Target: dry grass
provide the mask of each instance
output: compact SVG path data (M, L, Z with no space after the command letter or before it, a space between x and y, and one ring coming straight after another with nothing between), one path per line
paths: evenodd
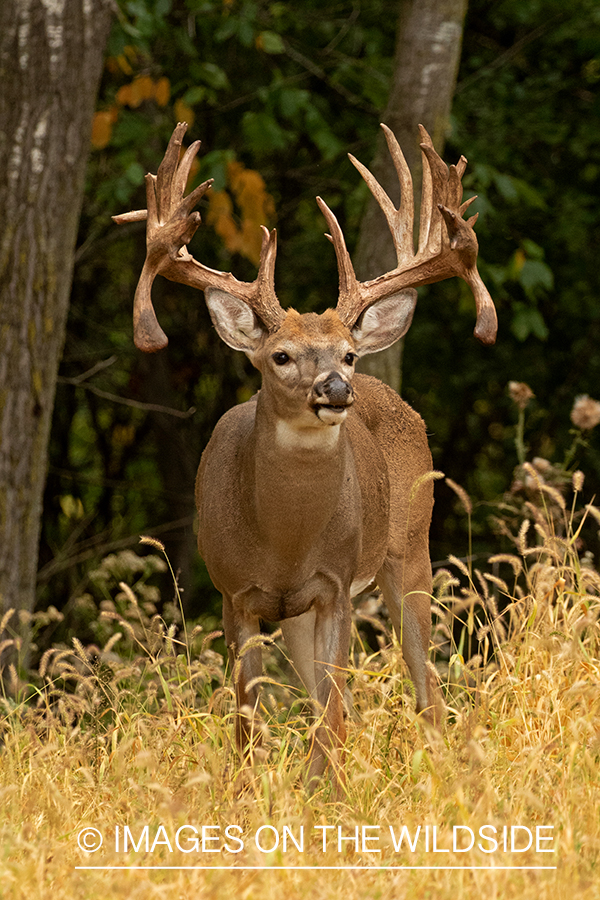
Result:
M467 628L480 634L482 656L465 662L456 646L449 649L444 680L451 715L443 736L428 734L404 695L405 681L399 651L391 646L373 655L356 634L351 678L356 714L349 719L347 794L342 802L331 802L327 785L310 798L301 784L308 729L297 690L265 683L263 715L268 730L263 757L241 785L233 743L232 695L220 655L211 650L214 634L190 633L188 647L177 645L173 629L151 615L150 601L124 585L105 600L99 630L104 648L93 662L81 645L45 654L35 688L22 688L28 702L3 701L0 765L0 897L10 899L217 898L234 891L238 899L276 894L288 898L518 898L600 898L600 575L576 556L578 520L554 495L541 491L555 506L539 503L516 535L516 553L497 557L479 574L459 562L437 577L438 640L447 640L452 617L462 608ZM452 850L452 829L457 825L463 841L469 827L486 850L493 846L478 834L483 826L494 826L501 847L494 852ZM552 853L503 850L503 829L519 826L518 845L538 827ZM206 851L228 845L222 852L180 851L174 839L181 826L205 827ZM78 849L78 834L90 826L102 832L105 844L94 854ZM398 837L404 825L413 837L422 829L413 853L405 842L397 853L390 836L390 825ZM280 650L266 642L267 669L283 679ZM255 844L256 832L266 851L278 830L279 848L263 853ZM139 846L123 852L125 826ZM81 866L132 866L152 868L93 870ZM180 846L189 850L190 827L180 832ZM225 866L233 869L161 868L157 867ZM301 853L288 835L299 841L302 828L305 842ZM249 868L264 867L345 867L340 869ZM115 828L119 828L120 847L115 851ZM142 835L148 825L148 850Z

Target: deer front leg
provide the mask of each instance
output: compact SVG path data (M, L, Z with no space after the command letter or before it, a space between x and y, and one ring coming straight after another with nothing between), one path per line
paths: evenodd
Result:
M428 722L438 728L442 725L445 716L443 700L436 673L428 658L428 654L431 632L431 568L428 555L424 553L417 559L415 554L408 565L403 561L389 556L377 576L377 582L382 591L394 629L401 645L404 658L408 666L415 690L417 712L421 713Z
M317 701L317 692L315 668L315 627L316 615L315 608L313 607L299 616L284 620L280 623L285 643L292 663L296 673L302 682L314 706Z
M261 744L260 733L257 728L254 714L258 701L258 687L251 683L262 675L262 658L260 644L247 646L248 641L260 633L259 620L256 616L244 615L234 608L231 598L223 595L223 617L225 636L236 694L237 713L236 718L236 744L242 759L251 759L253 749Z
M312 735L308 758L307 784L310 790L314 790L326 769L330 765L336 794L340 795L340 785L345 782L343 753L346 736L343 702L349 651L351 623L351 610L349 598L337 597L333 602L317 601L311 610L289 627L293 620L283 623L285 637L296 668L310 693L317 721Z

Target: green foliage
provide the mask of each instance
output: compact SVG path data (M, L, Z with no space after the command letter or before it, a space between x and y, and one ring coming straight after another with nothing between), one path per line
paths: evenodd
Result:
M450 282L424 290L405 348L403 382L408 400L414 402L429 426L435 466L465 485L474 498L495 501L516 462L506 386L511 379L528 382L537 397L528 436L533 455L560 460L570 445L569 412L577 395L585 393L598 397L600 380L600 270L596 261L600 227L600 102L597 73L600 56L599 9L593 0L521 2L509 0L494 4L470 0L450 134L445 155L449 161L462 152L470 161L463 183L479 197L473 208L481 213L476 229L480 245L481 270L497 305L499 317L498 343L492 350L481 348L468 336L473 313L470 297L461 285ZM450 513L441 488L432 533L434 559L443 559L461 527ZM593 493L600 487L599 437L593 433L587 449L579 448L577 459L586 466ZM481 550L489 547L490 539L483 524L474 544Z

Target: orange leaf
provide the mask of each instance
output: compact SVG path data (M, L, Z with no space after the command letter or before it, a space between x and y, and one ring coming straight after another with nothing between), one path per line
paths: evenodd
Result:
M213 192L209 195L209 212L206 221L212 225L230 252L238 252L255 264L259 264L262 241L260 225L268 223L275 217L275 206L272 196L267 192L264 180L258 172L245 168L239 161L232 161L228 166L228 180L241 214L241 222L239 227L233 216L233 202L227 191Z
M109 144L112 133L112 127L117 117L117 112L114 107L106 110L96 112L93 118L91 140L92 146L96 149L102 149Z
M227 249L231 252L236 252L239 241L239 236L237 227L232 215L233 205L231 199L226 191L214 191L209 194L209 209L206 217L207 221L223 241Z
M212 191L208 194L209 204L209 208L207 220L211 225L215 218L221 215L231 215L233 207L231 199L226 191Z
M182 99L175 100L174 109L176 118L178 122L187 122L188 126L192 126L195 119L195 114L192 108L185 103Z
M256 222L248 219L242 222L242 229L239 242L239 252L256 265L259 265L262 242L262 236L261 231Z
M135 78L133 84L136 91L143 101L153 98L155 93L155 87L153 79L147 75L142 75Z
M228 174L231 186L236 198L237 202L241 209L243 218L249 218L262 225L275 216L275 206L272 196L267 192L264 180L260 174L254 170L246 169L238 162L231 162L228 167Z
M133 105L132 98L133 97L131 84L124 85L118 90L115 98L117 103L122 106L128 106Z
M170 83L169 79L165 77L161 77L154 85L154 94L157 104L162 107L166 106L170 98Z
M149 99L153 96L154 88L153 80L148 76L137 76L130 85L130 92L128 96L128 105L133 108L139 107L143 101Z
M125 55L118 55L120 56L108 57L106 63L106 64L110 72L114 74L119 74L123 73L127 75L132 75L133 71L132 67Z
M107 57L106 62L106 67L111 74L114 75L120 74L122 70L119 64L119 61L117 57Z

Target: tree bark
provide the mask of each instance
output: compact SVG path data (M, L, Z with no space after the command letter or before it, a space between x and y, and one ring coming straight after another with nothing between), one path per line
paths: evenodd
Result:
M0 614L10 609L29 611L33 610L43 490L46 476L47 448L58 366L63 344L79 216L83 195L85 167L90 143L91 123L111 16L110 0L2 0L0 7L0 229Z
M423 124L430 134L437 151L441 154L449 126L449 118L458 70L467 0L401 0L397 32L394 74L388 104L382 120L396 135L412 173L415 191L415 218L418 222L421 169L418 125ZM360 280L371 279L396 267L396 256L384 216L371 196L362 220L355 256L355 269ZM359 363L359 370L374 375L399 391L401 382L402 340L385 351L366 358ZM371 170L397 206L400 196L397 176L384 139L381 134Z

